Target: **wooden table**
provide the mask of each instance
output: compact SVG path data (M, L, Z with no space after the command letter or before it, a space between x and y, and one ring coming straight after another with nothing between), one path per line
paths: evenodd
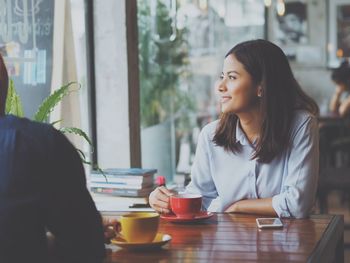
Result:
M255 220L257 216L251 215L218 213L208 220L194 224L175 224L161 220L159 232L165 233L172 236L172 240L161 249L153 251L129 251L110 245L112 250L108 248L106 262L139 262L143 263L150 262L275 262L344 262L343 245L343 217L338 215L314 215L309 219L283 219L284 229L270 229L258 230ZM124 213L119 212L115 213L104 213L102 214L117 218Z

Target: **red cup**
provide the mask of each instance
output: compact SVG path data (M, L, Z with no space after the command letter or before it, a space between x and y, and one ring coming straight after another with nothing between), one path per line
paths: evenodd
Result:
M193 218L198 214L200 213L202 204L202 197L201 195L189 194L180 194L176 195L170 196L170 204L172 212L179 218L181 218L188 219Z

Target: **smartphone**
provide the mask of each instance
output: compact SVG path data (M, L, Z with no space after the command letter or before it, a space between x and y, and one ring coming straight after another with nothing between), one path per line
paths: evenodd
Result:
M256 218L256 222L258 227L261 228L279 228L283 227L283 224L280 218Z

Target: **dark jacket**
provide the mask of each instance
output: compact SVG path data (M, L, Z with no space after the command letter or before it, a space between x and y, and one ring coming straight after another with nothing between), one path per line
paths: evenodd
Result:
M61 262L102 262L104 254L103 229L100 216L86 187L85 173L78 153L66 137L50 125L33 122L29 120L9 115L0 118L0 262L48 262L48 250L46 236L47 229L55 236L54 256Z

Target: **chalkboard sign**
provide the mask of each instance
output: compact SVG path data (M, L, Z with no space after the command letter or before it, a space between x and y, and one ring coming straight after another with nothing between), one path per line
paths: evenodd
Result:
M25 116L31 118L34 114L45 97L50 94L50 90L52 74L53 36L54 10L54 0L0 0L0 53L4 56L10 77L14 80L15 86L22 100Z

